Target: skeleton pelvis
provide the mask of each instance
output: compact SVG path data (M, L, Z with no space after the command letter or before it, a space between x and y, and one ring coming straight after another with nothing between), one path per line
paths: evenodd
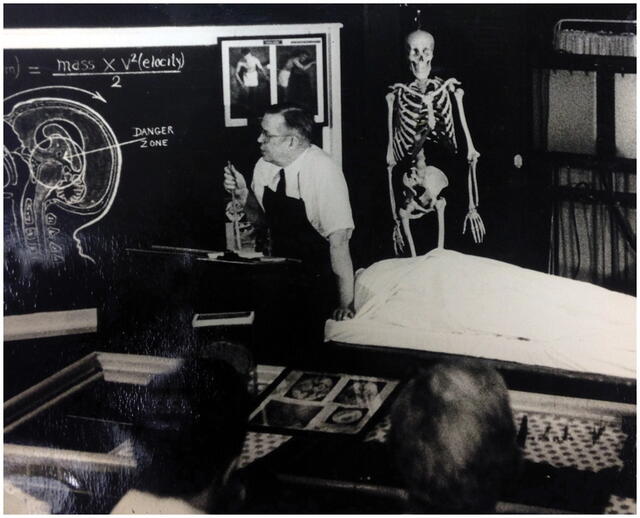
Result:
M429 192L435 200L443 189L448 186L449 182L447 177L443 171L433 166L426 166L422 183L425 188L425 192Z

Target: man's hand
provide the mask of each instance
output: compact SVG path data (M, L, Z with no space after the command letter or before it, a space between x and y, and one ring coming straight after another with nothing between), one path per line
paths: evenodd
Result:
M339 321L352 319L355 315L354 311L348 307L346 308L340 307L335 309L332 313L332 319Z
M353 318L355 312L352 310L354 299L354 278L353 269L349 246L350 231L346 229L335 231L329 235L329 246L331 264L332 270L336 278L338 293L338 301L339 307L333 311L332 316L333 320L344 320Z
M247 183L243 175L229 162L227 166L224 169L224 182L223 184L226 191L232 194L235 194L243 206L246 204L248 193Z

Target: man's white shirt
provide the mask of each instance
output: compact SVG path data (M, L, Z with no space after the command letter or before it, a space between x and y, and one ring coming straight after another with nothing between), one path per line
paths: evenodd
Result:
M312 226L326 239L334 232L340 230L348 230L349 238L354 226L347 185L342 170L327 153L315 145L311 145L292 163L285 168L286 196L304 201L307 217ZM252 185L252 189L260 205L264 208L262 199L265 186L275 192L280 178L279 173L282 168L261 158L255 165Z

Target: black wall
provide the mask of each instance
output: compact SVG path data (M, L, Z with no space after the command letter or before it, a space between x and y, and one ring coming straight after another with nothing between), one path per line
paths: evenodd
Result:
M202 5L98 5L4 4L4 28L163 26L314 23L337 22L344 24L341 34L343 165L351 196L357 229L351 243L356 268L392 256L391 225L385 156L387 138L385 94L392 83L411 80L403 55L403 37L415 27L416 12L420 8L422 26L437 38L433 72L443 78L456 77L464 84L466 114L476 146L482 155L479 163L480 211L488 231L484 244L475 245L460 235L461 225L448 229L446 247L503 260L539 270L546 270L551 209L549 198L550 180L536 164L531 147L532 113L531 68L551 51L553 24L564 17L635 18L635 5L454 5L262 4ZM143 246L159 242L170 245L218 248L216 214L221 215L223 188L213 172L231 156L245 156L245 171L259 155L248 128L242 138L227 141L211 162L206 135L219 130L211 125L207 131L193 134L188 156L179 153L156 165L165 172L150 198L141 207L133 185L117 199L121 214L130 214L131 222L105 219L108 235L92 244L102 249L103 264L98 268L68 267L76 285L92 286L86 300L75 299L75 307L93 306L96 299L104 299L99 306L113 308L100 315L103 336L96 345L91 337L80 337L72 343L66 340L33 348L17 343L5 344L5 370L28 364L31 377L8 376L4 392L10 395L93 349L123 350L128 330L122 323L130 310L153 312L156 303L169 312L176 304L202 297L219 310L247 310L237 295L230 304L228 294L245 289L257 301L266 290L237 273L232 280L228 274L198 272L192 265L168 265L136 270L141 263L122 251L125 246ZM37 273L18 289L30 294L28 298L9 292L16 305L7 308L7 287L15 286L14 272L8 272L5 255L5 314L64 308L46 307L69 289L67 278ZM177 354L189 344L174 342L159 331L164 327L142 326L128 337L149 353ZM445 194L451 202L447 207L447 221L459 221L464 214L466 172L463 158L457 170L447 171L452 184L461 186ZM200 105L191 112L199 125L206 127L206 103L221 92L200 92L191 99ZM153 285L161 298L151 302L142 289L136 298L136 284ZM149 210L159 198L175 209L159 215ZM196 181L182 182L179 167L186 162ZM516 152L524 156L525 166L517 171L511 163ZM130 307L121 307L125 296L130 300ZM145 236L144 228L155 229Z
M531 136L531 70L533 61L550 50L553 25L561 17L592 17L625 18L634 12L634 5L466 5L460 4L336 5L308 4L125 5L4 5L4 27L112 27L135 26L268 24L341 22L344 27L341 33L342 54L343 164L350 190L357 230L351 243L356 267L366 266L376 260L391 256L391 223L384 156L386 143L386 104L384 98L390 84L411 79L404 59L403 37L415 27L415 15L419 9L422 27L432 32L437 40L433 73L444 78L455 77L464 83L467 117L475 143L482 155L478 167L481 205L480 210L488 231L484 244L474 245L468 237L460 237L461 228L448 229L447 247L509 261L542 270L546 268L549 214L546 192L548 181L529 159ZM448 206L448 216L462 220L466 195L466 169L463 159L455 171L447 171L453 186L459 183L460 188L445 195L463 202ZM170 187L185 205L201 203L206 198L217 199L222 193L211 194L217 187L213 184L181 193L177 184ZM178 236L167 233L167 244L190 246L206 229L207 222L200 218ZM515 153L523 155L526 166L520 170L513 169L512 160ZM249 162L258 155L255 149L245 154ZM211 164L197 164L197 155L194 159L195 167L209 168ZM167 226L171 225L171 218L164 215ZM188 210L180 218L189 217Z

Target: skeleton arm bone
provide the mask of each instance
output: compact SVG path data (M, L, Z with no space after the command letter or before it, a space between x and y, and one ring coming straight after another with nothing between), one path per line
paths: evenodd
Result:
M463 227L463 234L465 233L468 222L475 243L482 243L486 230L484 224L477 210L479 203L476 168L478 159L481 155L475 148L472 141L465 114L462 99L464 92L460 87L454 91L454 95L458 109L459 114L467 145L467 160L469 164L468 180L469 210L464 220Z
M403 215L404 209L400 209L400 214L402 226L408 241L410 249L411 254L412 258L416 256L416 252L410 228L410 222L409 224L410 219L408 215Z
M396 163L393 152L393 114L395 98L395 94L391 92L386 95L388 111L388 142L386 158L387 163L389 192L391 209L395 224L392 237L394 246L394 250L396 254L400 253L404 248L404 242L400 228L394 194L392 178L392 172ZM395 85L391 88L394 88L398 85Z
M386 158L387 164L389 167L393 167L396 164L393 153L393 119L395 95L392 91L385 96L387 104L388 110L388 116L387 120L388 124L388 142Z
M462 100L464 93L464 89L458 88L454 91L454 95L458 109L461 123L465 136L467 147L467 161L473 165L473 175L470 167L470 173L473 177L472 182L473 182L474 206L479 205L479 199L475 171L475 167L480 156L480 153L475 149L468 126Z
M478 212L476 207L473 203L472 194L472 184L475 180L475 162L471 162L469 166L468 180L469 202L469 210L464 220L462 233L466 233L466 227L468 222L475 243L479 243L482 242L486 231L483 221Z
M398 214L395 202L392 177L393 166L389 165L388 168L388 179L390 198L391 207L392 213L395 223L393 232L392 237L394 248L395 253L398 254L404 250L404 242L400 228L400 222L398 218Z

